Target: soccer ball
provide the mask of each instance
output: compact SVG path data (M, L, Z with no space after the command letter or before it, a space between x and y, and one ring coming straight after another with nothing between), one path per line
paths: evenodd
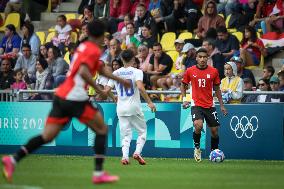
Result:
M219 163L224 161L225 157L223 151L219 150L220 149L216 149L212 151L211 152L209 156L209 160L212 162L214 162Z

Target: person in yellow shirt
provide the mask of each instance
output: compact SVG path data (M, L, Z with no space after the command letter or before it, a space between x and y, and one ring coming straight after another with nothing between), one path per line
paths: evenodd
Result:
M237 74L237 67L235 63L233 62L227 62L224 66L224 70L225 76L226 77L221 80L221 84L222 98L224 103L229 103L231 104L236 103L240 103L243 93L244 83L242 79Z

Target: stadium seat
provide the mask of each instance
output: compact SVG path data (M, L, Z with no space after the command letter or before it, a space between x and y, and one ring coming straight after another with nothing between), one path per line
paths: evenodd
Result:
M72 44L73 43L77 43L78 37L77 33L75 32L71 32L71 37L70 35L71 39Z
M53 32L55 32L55 27L52 27L48 29L49 34L50 33Z
M178 39L182 39L183 40L188 39L192 39L192 35L193 36L191 32L185 32L181 33L178 37Z
M13 24L15 26L16 30L19 30L20 28L20 14L18 13L12 13L8 14L8 15L3 26L1 27L0 28L0 32L4 32L5 31L5 27L9 24Z
M47 35L46 39L46 43L49 42L51 42L52 38L55 36L55 32L51 32Z
M64 56L64 60L69 64L70 64L70 57L69 59L70 54L69 51L67 51Z
M39 38L41 42L41 44L42 46L45 42L46 35L45 32L41 31L40 31L36 32L36 33Z
M164 33L162 37L160 42L162 46L164 51L168 51L175 50L174 43L174 42L176 39L176 34L173 32L166 32L168 33Z
M74 13L66 13L65 15L67 19L67 22L72 19L76 19L76 14Z
M221 13L218 14L218 15L224 18L224 15Z
M243 33L241 32L233 32L235 33L231 33L236 36L239 41L240 42L243 38Z
M178 69L177 71L175 66L176 65L174 65L179 55L180 54L176 51L167 51L166 53L170 56L173 61L173 65L171 71L171 73L179 73Z
M231 13L230 15L228 15L225 21L226 28L229 28L229 22L231 17Z

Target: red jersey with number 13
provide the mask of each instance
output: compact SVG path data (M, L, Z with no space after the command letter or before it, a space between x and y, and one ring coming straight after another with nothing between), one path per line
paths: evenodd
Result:
M101 55L101 51L97 45L89 41L87 41L83 43L79 45L79 46L76 50L71 63L70 68L67 74L67 78L65 80L63 84L58 87L55 93L55 95L61 98L66 100L77 101L85 101L89 98L86 90L87 84L85 81L78 72L80 65L84 64L87 65L91 74L95 75L99 68L102 64L100 60L99 59Z
M184 75L183 80L182 82L187 84L191 83L190 91L192 98L191 102L191 106L199 106L205 108L209 108L214 106L213 97L213 86L216 85L220 85L220 81L219 74L217 69L213 67L208 65L205 69L201 69L196 66L193 66L187 69Z

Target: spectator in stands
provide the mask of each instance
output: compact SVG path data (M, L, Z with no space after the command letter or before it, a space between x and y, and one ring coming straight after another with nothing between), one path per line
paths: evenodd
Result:
M232 14L232 11L233 7L237 6L238 3L237 0L219 0L219 3L217 5L217 12L222 14L226 17L231 14Z
M141 39L141 43L145 45L149 48L150 51L152 51L153 45L154 44L157 42L157 37L153 35L152 34L151 28L150 25L144 25L141 30L142 32L142 34L140 38Z
M127 32L125 37L124 38L123 43L122 41L123 45L124 45L128 46L130 43L134 43L137 48L140 44L141 44L140 39L138 35L134 33L134 24L132 23L128 23L126 26L126 28Z
M149 53L149 50L147 46L142 44L138 48L138 55L136 56L139 60L140 63L138 64L140 65L139 69L140 69L144 72L144 76L145 78L145 74L147 71L151 55L153 54Z
M131 14L126 14L124 17L124 19L122 23L121 21L118 25L117 32L120 32L120 36L122 36L122 39L126 34L127 36L127 26L129 23L133 23L133 18L129 15Z
M245 78L243 79L244 85L244 91L253 91L253 84L251 79L249 78ZM256 97L254 96L256 95L246 95L248 94L244 95L242 99L241 100L242 103L245 103L254 102Z
M251 70L245 68L245 64L241 58L237 56L235 56L229 61L235 62L237 66L237 68L238 76L242 78L242 79L249 78L252 82L253 86L256 86L256 83L255 78Z
M127 49L131 50L134 54L136 56L138 53L138 49L136 45L136 44L131 42L131 43L128 44L126 48Z
M63 82L66 76L65 76L69 68L69 66L65 60L60 56L60 52L58 48L53 46L48 49L48 55L47 60L48 64L48 68L52 75L55 82L54 82L56 87L57 86L62 82Z
M107 20L109 17L110 10L109 9L109 0L95 0L94 9L94 18L97 18L103 20Z
M280 82L277 76L272 76L269 81L270 85L272 91L279 91L279 86ZM270 102L284 102L284 96L282 95L274 94L271 94L267 95L267 101Z
M24 76L22 72L22 69L18 69L14 71L14 79L15 81L11 86L12 89L17 91L21 89L27 89L27 85L23 79L23 75Z
M267 79L260 79L258 83L257 89L258 87L257 91L271 91L270 84L269 85L269 80ZM267 95L257 95L256 102L261 102L259 103L268 102Z
M0 90L10 89L12 84L14 83L13 70L11 68L11 61L8 59L2 59L1 63L0 78Z
M17 34L15 26L11 24L8 24L5 29L5 35L2 40L0 46L0 55L5 54L12 54L12 57L15 57L18 53L20 49L21 41L21 37Z
M184 52L186 56L184 57L183 61L182 65L183 63L182 70L184 71L188 68L193 66L197 64L196 57L196 50L194 46L190 43L186 43L183 48L182 51L183 54Z
M52 75L49 70L48 67L49 66L46 60L44 59L38 59L36 63L36 82L34 90L38 90L53 89L53 79ZM46 100L51 99L51 96L48 94L38 94L34 93L30 98L32 100Z
M110 42L112 38L112 35L109 33L105 33L104 38L104 45L103 52L100 59L105 63L107 63L107 60L110 55L109 53L110 49Z
M136 8L137 20L135 22L135 32L139 34L137 35L141 35L142 33L142 28L145 24L146 25L150 26L151 30L151 34L155 37L157 37L158 32L157 30L157 26L155 20L151 15L149 11L148 12L145 6L146 5L139 3Z
M118 23L124 20L125 15L129 13L131 4L130 0L110 0L110 14L109 24L110 28L109 29L110 33L114 33L117 32Z
M41 45L40 47L39 54L39 58L46 59L47 59L47 47L45 45Z
M211 39L205 39L203 42L202 47L206 49L208 53L209 56L207 64L212 66L216 68L218 70L220 79L224 78L224 70L225 58L215 45L215 40Z
M176 39L175 42L175 47L176 51L178 54L177 58L172 59L173 61L173 65L170 73L168 78L166 79L166 83L167 89L175 91L176 90L180 88L181 81L183 74L184 71L183 66L184 53L182 52L184 45L184 40L180 39ZM168 97L171 97L173 95L168 95ZM172 56L171 58L173 58Z
M52 12L59 12L61 1L62 0L51 0L51 8Z
M198 26L198 27L196 31L198 37L200 38L204 38L205 36L205 34L209 28L215 28L215 29L220 26L225 26L225 22L224 18L217 14L217 9L216 4L214 1L210 0L206 2L204 13L206 14L199 19Z
M277 75L278 75L278 78L280 82L279 83L279 91L284 91L284 71L280 71Z
M170 76L167 75L170 73L173 63L171 57L164 52L162 51L162 47L160 43L155 43L153 46L153 53L150 59L150 63L148 66L148 68L147 73L151 74L150 78L151 86L152 84L152 89L157 89L157 87L160 87L164 89L167 89L166 83L166 79Z
M253 14L250 13L252 12L249 7L247 8L243 8L243 6L239 3L237 3L236 6L232 7L231 11L232 11L231 17L230 18L228 22L228 28L235 28L239 31L243 32L246 25L247 26L249 23L253 18Z
M88 5L84 7L83 18L82 16L81 23L82 25L86 24L92 21L93 19L94 21L94 7L92 5Z
M4 12L4 11L6 7L6 5L9 0L1 0L0 3L0 12Z
M238 39L233 35L228 32L225 26L221 26L217 28L217 36L218 36L216 41L216 45L219 50L225 58L225 60L226 62L230 60L236 51L238 51L240 46Z
M87 24L83 24L81 30L81 32L78 39L78 44L85 41L88 37L87 28Z
M112 71L114 71L122 67L123 67L123 61L122 63L121 59L114 59L111 64L112 68Z
M270 78L274 75L275 71L274 67L269 65L265 66L263 69L263 73L262 78L270 80Z
M266 50L263 43L257 36L255 28L250 26L247 26L244 31L243 34L243 38L241 42L240 56L244 61L246 64L246 66L258 66L260 63L261 56L266 56Z
M110 41L110 45L109 54L107 58L106 64L111 67L111 62L114 60L112 59L119 58L120 58L120 54L122 50L121 49L121 44L119 40L117 39L113 39Z
M8 14L13 13L11 12L15 12L20 13L22 6L22 0L9 0L9 1L6 5L6 7L4 11L5 15L5 18L7 18Z
M25 73L27 73L27 75L30 80L31 81L35 81L36 71L36 61L37 57L31 53L31 48L29 44L23 44L22 47L22 52L23 54L18 57L14 70L21 69L23 69L22 70L25 76Z
M240 103L243 93L244 84L242 79L238 76L237 71L237 65L233 62L227 62L224 67L225 73L225 78L222 79L221 82L220 88L222 93L222 98L224 103L228 103L232 104L236 103Z
M130 2L133 2L131 6L131 10L130 13L132 17L135 17L136 15L136 11L137 5L142 4L144 4L147 11L149 6L150 0L133 0Z
M78 8L78 14L81 14L81 16L84 12L84 8L87 6L91 6L93 10L94 8L94 6L96 2L94 1L96 0L81 0L81 2Z
M68 24L67 23L67 19L65 15L59 15L57 18L57 24L55 27L55 36L52 40L53 44L54 45L59 48L63 55L64 53L65 55L65 49L69 44L71 41L71 37L72 27Z
M31 48L31 51L33 55L37 56L39 52L40 43L40 39L39 38L34 31L34 27L32 23L28 22L25 22L22 27L23 39L22 38L21 50L23 44L29 44Z

